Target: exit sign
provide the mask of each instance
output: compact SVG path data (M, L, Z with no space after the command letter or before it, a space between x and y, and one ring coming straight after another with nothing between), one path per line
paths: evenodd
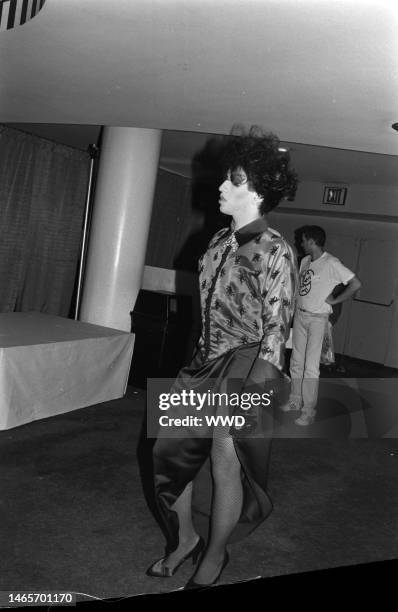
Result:
M324 186L323 203L325 204L340 205L344 205L346 200L347 192L347 187Z

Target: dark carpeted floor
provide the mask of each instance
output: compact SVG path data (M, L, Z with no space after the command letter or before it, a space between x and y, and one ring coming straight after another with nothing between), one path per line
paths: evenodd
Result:
M161 580L145 576L145 569L163 553L164 539L148 507L143 490L151 478L139 466L137 455L145 463L145 454L138 444L144 413L145 393L130 387L125 398L35 422L7 431L0 432L1 466L0 481L2 518L1 523L0 590L54 590L71 591L101 598L119 597L177 589L185 583L193 570L186 563L173 579ZM278 438L274 440L270 472L269 491L275 508L269 519L247 539L231 547L231 561L223 576L223 582L234 582L261 576L266 577L395 558L398 554L398 466L397 439L352 439L341 436L334 438Z

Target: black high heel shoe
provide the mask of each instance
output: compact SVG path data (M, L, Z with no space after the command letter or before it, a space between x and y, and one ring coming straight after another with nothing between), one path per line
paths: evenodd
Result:
M164 558L160 559L151 565L146 572L146 575L153 577L169 578L173 576L184 562L191 558L194 566L197 563L199 556L204 548L205 543L202 537L199 537L199 539L195 546L185 555L173 569L171 569L163 565ZM157 564L161 563L159 569L154 569Z
M223 563L221 569L216 577L211 583L205 584L196 583L192 576L190 579L183 589L183 590L198 589L205 589L209 587L213 586L218 582L220 578L222 573L227 565L229 561L229 555L226 550L224 557Z

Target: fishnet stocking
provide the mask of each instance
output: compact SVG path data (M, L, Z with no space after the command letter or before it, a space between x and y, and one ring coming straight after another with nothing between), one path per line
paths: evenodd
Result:
M239 519L243 501L243 492L240 474L240 463L235 450L232 437L225 435L213 438L211 454L212 475L214 483L211 513L210 536L206 551L195 574L195 582L202 584L211 583L216 577L221 569L229 536ZM179 524L179 543L177 549L159 562L172 570L195 545L199 538L192 521L192 481L186 487L172 508L178 514Z
M239 519L243 501L243 492L240 475L240 463L235 450L232 438L228 435L222 437L214 437L211 454L212 470L214 485L211 516L210 535L208 546L195 575L195 582L202 584L211 583L216 577L221 569L229 536Z

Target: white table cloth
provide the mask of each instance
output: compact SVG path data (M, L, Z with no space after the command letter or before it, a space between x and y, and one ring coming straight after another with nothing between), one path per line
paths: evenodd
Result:
M134 335L123 331L71 320L66 318L33 312L21 313L0 313L0 430L8 429L34 420L56 415L98 403L122 397L126 390L134 343Z

